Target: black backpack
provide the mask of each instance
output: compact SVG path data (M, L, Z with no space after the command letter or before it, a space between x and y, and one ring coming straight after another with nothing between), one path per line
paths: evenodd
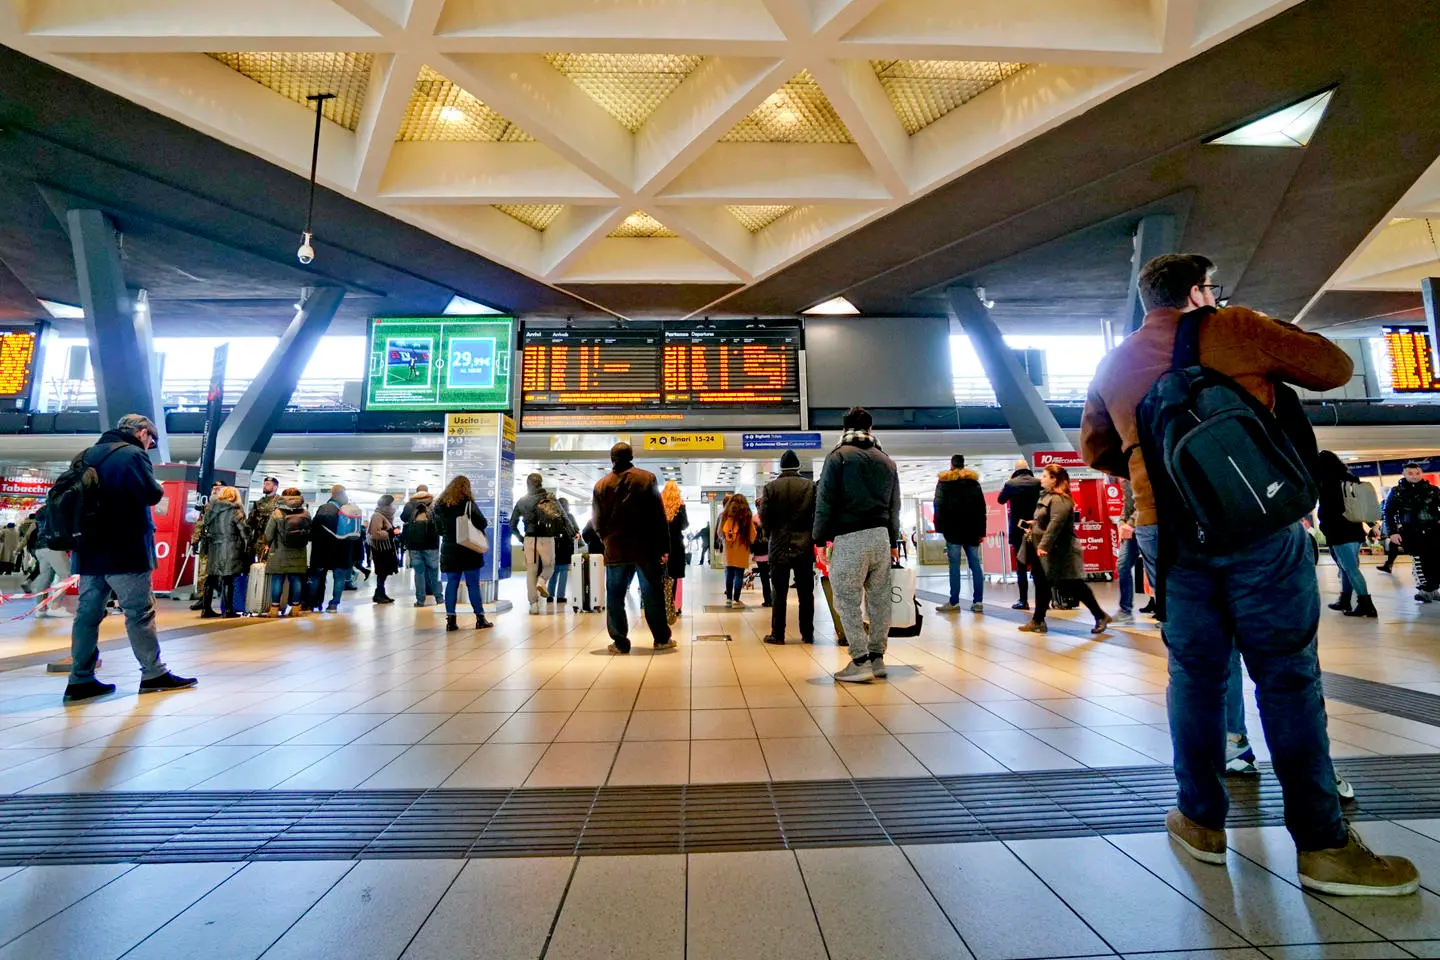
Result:
M417 504L417 508L413 518L404 524L401 534L402 541L409 548L422 550L427 549L430 538L430 513L428 507Z
M114 441L93 463L85 458L93 447L81 452L72 461L68 469L61 474L47 494L46 503L50 534L47 546L53 549L68 551L83 549L83 532L90 526L99 513L100 479L98 468L112 455L128 444Z
M540 495L534 507L534 529L532 530L527 526L526 535L541 538L551 538L565 534L567 530L567 519L563 508L553 494L546 492Z
M311 540L311 519L304 511L286 514L282 518L281 540L285 547L297 549L304 549Z
M1199 332L1214 308L1205 308L1182 315L1175 341L1171 369L1160 376L1137 406L1136 419L1140 444L1161 520L1162 537L1208 554L1222 554L1259 541L1292 525L1313 510L1319 493L1296 442L1269 409L1230 377L1199 363ZM1292 392L1280 385L1287 408L1300 407ZM1314 438L1306 420L1303 432Z

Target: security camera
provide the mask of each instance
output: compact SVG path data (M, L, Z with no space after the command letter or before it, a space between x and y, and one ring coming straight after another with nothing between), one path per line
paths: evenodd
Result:
M302 245L297 249L297 258L300 263L308 265L315 259L315 251L312 245L312 234L306 231L303 235Z

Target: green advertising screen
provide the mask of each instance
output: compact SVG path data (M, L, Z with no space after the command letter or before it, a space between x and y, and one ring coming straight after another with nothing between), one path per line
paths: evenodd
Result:
M368 365L364 409L379 411L435 410L504 410L509 408L513 321L507 318L482 320L468 317L378 318L371 321Z

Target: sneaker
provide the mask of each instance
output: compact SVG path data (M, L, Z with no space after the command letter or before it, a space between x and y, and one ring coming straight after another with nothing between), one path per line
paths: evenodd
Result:
M1030 605L1026 601L1021 601L1011 605L1011 609L1026 611L1030 610Z
M1227 840L1225 832L1204 827L1185 816L1178 808L1172 808L1166 815L1166 828L1171 838L1196 859L1207 863L1223 865L1226 861Z
M537 594L543 599L549 599L550 595L547 584L537 582L536 589Z
M663 641L654 641L653 648L656 652L677 649L677 642L673 638Z
M1353 800L1355 797L1355 791L1353 785L1347 780L1337 775L1335 779L1335 784L1337 793L1342 800Z
M1152 615L1155 611L1155 600L1152 598L1137 612L1142 615Z
M733 601L733 606L736 608L744 608L747 606L741 599L737 599Z
M734 602L727 598L724 603L725 609L730 609L734 607Z
M763 643L774 645L785 645L785 641L784 637L777 638L772 634L768 634L761 639Z
M888 673L886 666L883 660L883 655L871 655L868 665L870 666L873 676L877 678L883 679L887 677Z
M195 678L182 678L168 671L162 675L149 680L142 680L139 687L140 694L177 690L195 686L199 681Z
M984 607L983 602L975 602L970 605L970 611L973 613L984 613Z
M1113 621L1109 615L1102 615L1097 621L1090 632L1097 635L1105 633L1110 625Z
M109 695L115 692L117 686L92 679L92 680L80 683L68 683L63 698L63 703L75 703Z
M1246 737L1242 736L1235 737L1227 735L1225 772L1229 775L1258 776L1259 772L1256 762L1256 757Z
M773 604L769 601L764 601L761 605L762 608L772 608Z
M948 602L941 605L937 605L935 609L937 613L946 613L956 611L960 609L960 605L955 602Z
M1349 831L1347 844L1343 847L1314 851L1301 851L1297 853L1299 879L1302 886L1316 892L1339 896L1402 896L1416 893L1420 883L1419 873L1413 863L1402 857L1381 856L1370 851L1353 827Z
M613 642L607 646L607 652L613 655L629 655L629 648L621 649Z
M328 604L325 608L325 612L333 614L338 612L338 604Z
M1436 597L1436 591L1429 591L1421 589L1415 596L1415 599L1422 603L1430 603L1434 601Z
M1048 625L1044 622L1027 621L1026 623L1020 625L1018 629L1022 632L1044 634L1048 633Z
M1133 612L1121 610L1111 618L1111 622L1116 625L1132 625L1136 622Z
M532 615L538 615L540 611L538 602L529 604L529 613Z
M851 662L843 669L833 675L834 680L841 682L861 683L872 681L875 676L869 661L861 662Z

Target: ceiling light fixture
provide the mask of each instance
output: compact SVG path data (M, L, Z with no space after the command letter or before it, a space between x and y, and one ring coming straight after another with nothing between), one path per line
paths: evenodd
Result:
M796 123L799 119L799 115L793 110L787 108L779 111L776 116L778 121L787 125Z
M48 300L40 299L40 303L54 319L84 319L85 314L82 307Z
M454 106L444 106L439 112L439 118L442 122L449 123L458 123L466 120L466 115L464 111Z
M811 316L855 316L861 313L849 300L842 296L838 296L814 306L806 310L802 311L802 315Z
M1211 145L1240 146L1279 147L1297 148L1307 146L1314 135L1324 115L1333 94L1331 90L1275 111L1257 120L1208 141Z
M313 210L318 164L318 155L324 104L326 100L334 99L336 95L332 93L307 95L306 100L315 103L316 116L312 149L312 159L309 188L309 195L306 221L301 244L297 251L297 260L304 265L312 263L315 257L312 228Z

